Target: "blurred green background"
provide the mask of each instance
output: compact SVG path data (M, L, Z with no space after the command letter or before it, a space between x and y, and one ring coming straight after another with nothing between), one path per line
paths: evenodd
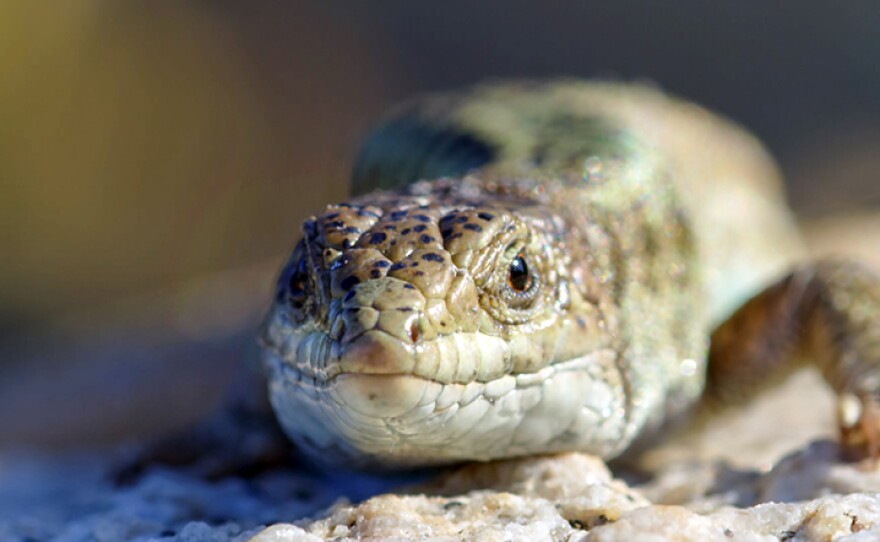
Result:
M761 137L782 163L794 207L807 219L880 207L880 4L871 1L774 3L754 2L527 2L518 0L478 2L172 2L73 0L61 2L0 1L0 445L67 445L112 440L192 420L218 402L242 359L253 358L252 332L266 303L274 275L308 213L345 196L347 177L358 141L387 106L416 92L451 88L489 78L570 75L649 80L736 119Z

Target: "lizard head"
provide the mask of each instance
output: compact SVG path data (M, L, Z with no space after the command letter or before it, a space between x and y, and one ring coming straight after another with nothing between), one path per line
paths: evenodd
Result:
M548 210L548 195L530 183L489 183L468 179L416 183L398 192L380 192L329 207L303 224L303 236L281 274L275 300L267 318L262 335L272 403L285 430L302 447L316 456L404 466L527 454L573 444L564 440L564 424L575 423L569 414L602 417L590 408L590 400L606 410L614 401L602 401L618 375L594 374L587 378L583 365L607 372L611 362L596 362L603 355L595 340L605 323L597 303L584 300L583 287L588 271L574 265L565 246L573 232L563 216Z

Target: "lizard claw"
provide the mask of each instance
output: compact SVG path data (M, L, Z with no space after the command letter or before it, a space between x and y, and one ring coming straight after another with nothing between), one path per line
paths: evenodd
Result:
M877 466L880 458L880 404L877 397L870 395L858 395L847 393L839 397L838 410L838 423L840 431L844 457L851 460L869 459L872 465Z

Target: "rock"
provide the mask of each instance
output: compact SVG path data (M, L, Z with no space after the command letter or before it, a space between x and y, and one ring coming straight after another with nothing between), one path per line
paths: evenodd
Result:
M880 472L870 464L841 463L839 447L831 440L833 400L816 374L805 373L797 376L779 390L742 411L712 422L710 427L648 454L637 467L617 466L615 479L604 463L593 457L575 453L460 467L422 485L371 498L359 505L340 504L321 519L298 521L286 531L277 526L263 531L267 541L318 540L564 540L568 541L689 540L880 540ZM807 446L802 443L811 438L820 438Z
M836 462L838 447L831 442L821 442L788 457L768 473L749 472L732 477L733 468L694 463L692 470L678 465L641 487L633 487L613 478L601 460L578 453L463 467L433 482L400 493L380 495L355 506L346 504L336 506L325 518L291 525L276 525L262 532L255 540L261 542L377 540L404 540L643 541L686 540L702 541L817 540L870 540L880 536L880 496L870 491L880 488L880 472L866 470L867 464L844 465ZM688 472L699 480L697 485L711 489L680 505L651 504L642 493L652 493L659 501L676 499L679 486L668 482ZM797 502L765 502L740 509L726 503L731 500L793 499L810 499ZM828 494L836 489L856 492L845 496Z
M428 484L407 490L404 495L388 494L374 497L357 506L336 507L329 516L305 526L307 533L334 540L378 540L395 539L418 540L475 540L564 540L591 527L616 520L625 512L649 505L647 501L621 482L614 480L601 460L582 454L565 454L560 456L508 461L464 467Z
M164 542L302 542L364 540L517 540L529 541L704 540L880 540L880 473L872 464L841 464L837 444L820 440L785 457L769 470L744 469L710 457L671 464L649 476L617 469L630 483L614 476L600 459L579 453L462 466L420 484L382 493L355 505L337 496L352 490L353 479L347 476L326 477L280 469L249 479L230 478L209 482L187 473L156 467L130 487L117 487L102 477L100 464L12 458L0 462L0 540L160 540ZM336 497L336 505L320 511Z
M291 524L278 524L266 529L251 539L251 542L280 542L284 541L307 542L320 542L323 540L317 536L307 533L301 528Z
M874 495L857 494L843 497L833 496L798 504L767 503L748 509L729 508L707 515L700 515L678 506L652 506L625 514L619 521L594 529L583 540L592 542L673 540L678 541L799 541L852 540L856 538L840 538L847 535L880 536L880 514L880 504ZM864 538L871 541L877 538Z
M109 475L120 458L111 454L71 458L0 455L0 540L215 542L301 542L365 540L590 541L645 540L736 540L849 541L880 540L880 471L871 463L843 463L838 446L830 439L832 402L825 391L823 407L815 405L822 383L809 375L797 377L774 397L756 403L737 416L715 421L705 431L676 439L646 455L639 464L614 463L611 469L598 458L576 453L459 466L417 483L413 479L316 472L285 462L255 474L208 479L196 468L151 466L129 485L115 484Z

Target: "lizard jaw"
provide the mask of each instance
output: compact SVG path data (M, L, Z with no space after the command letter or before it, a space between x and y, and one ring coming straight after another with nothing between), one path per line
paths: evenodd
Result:
M269 375L270 400L286 433L321 464L345 461L354 466L369 465L396 468L525 455L541 451L569 449L573 443L605 456L617 453L625 420L615 414L624 411L618 372L610 349L547 366L536 373L505 374L481 380L447 381L407 371L390 372L386 363L381 373L355 370L314 371L314 364L303 364L285 357L276 349L266 348L263 359ZM366 340L350 351L353 360L378 359L396 353L392 342L377 343ZM334 352L333 340L315 330L300 341L313 344L310 352ZM569 429L583 423L598 428L589 434Z

